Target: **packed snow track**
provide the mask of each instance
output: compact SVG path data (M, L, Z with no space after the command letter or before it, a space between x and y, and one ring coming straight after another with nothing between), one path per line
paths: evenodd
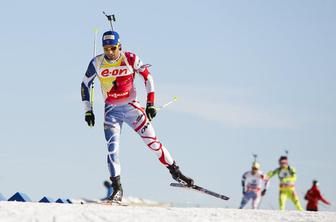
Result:
M336 212L317 212L319 213L309 212L285 211L284 212L267 210L244 210L216 208L185 208L163 207L126 206L110 206L94 204L76 204L36 203L5 202L0 202L0 221L3 222L108 222L112 221L125 222L137 222L141 221L146 222L156 221L163 222L187 222L191 221L196 222L210 221L233 222L336 222Z

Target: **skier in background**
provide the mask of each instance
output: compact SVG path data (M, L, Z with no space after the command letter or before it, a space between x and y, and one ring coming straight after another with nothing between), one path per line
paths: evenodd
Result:
M268 179L272 178L274 175L278 175L280 181L279 188L279 200L280 210L284 210L285 209L285 205L287 198L290 198L291 200L294 204L297 210L303 211L299 198L295 191L296 174L296 170L288 165L288 157L286 156L281 156L279 159L279 168L276 169L267 173L267 175Z
M95 57L90 61L81 86L81 95L85 110L85 120L89 126L93 127L95 123L95 117L92 108L90 90L92 84L95 77L98 77L105 102L104 127L105 138L107 142L108 152L107 159L110 176L112 182L113 192L109 199L112 202L122 201L123 191L120 180L119 143L122 126L124 122L137 132L149 149L155 153L162 164L167 167L174 179L189 186L193 185L193 180L182 173L168 151L159 140L150 121L156 116L157 111L154 105L155 99L153 78L146 65L145 66L136 54L122 51L122 48L118 32L112 31L106 31L102 37L102 42L104 53ZM147 95L147 102L146 109L142 107L136 98L136 90L134 86L134 79L136 75L140 76L143 80L146 87Z
M308 202L306 208L307 211L318 211L318 202L321 201L326 204L329 205L331 204L321 195L318 185L319 185L317 180L314 180L311 189L308 190L305 196L305 200L309 201Z
M265 175L260 170L260 164L257 162L253 162L251 171L248 171L243 174L242 179L242 187L243 197L239 209L243 209L248 202L252 199L252 209L258 209L260 204L261 197L265 195L267 190L268 182L266 179Z

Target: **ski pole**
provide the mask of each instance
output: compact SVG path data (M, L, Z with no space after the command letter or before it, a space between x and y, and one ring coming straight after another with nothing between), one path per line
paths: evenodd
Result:
M93 80L90 90L90 102L91 108L93 111L94 97L94 82ZM94 40L93 55L94 59L96 57L97 51L96 53L97 49L96 42L98 30L96 27L94 30Z
M161 110L171 104L177 100L177 98L175 95L172 100L160 106L156 107L155 107L157 111ZM134 121L133 124L134 125L138 122L136 121Z
M156 107L155 107L157 111L161 110L171 104L177 101L177 96L174 96L172 100L160 106Z
M90 101L89 101L91 106L91 110L93 111L94 101L94 81L93 79L90 89ZM96 50L97 52L96 42L98 30L96 27L94 30L94 41L93 54L93 58L96 60L95 58L97 53ZM90 126L91 128L94 126ZM97 67L97 62L96 65Z
M96 41L97 41L98 28L94 28L94 45L93 52L93 56L96 57L97 53L97 45Z

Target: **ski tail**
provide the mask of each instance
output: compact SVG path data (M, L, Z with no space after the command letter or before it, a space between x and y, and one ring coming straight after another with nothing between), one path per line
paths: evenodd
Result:
M202 193L218 198L223 200L227 200L231 199L229 197L215 192L199 186L197 185L187 186L183 184L179 183L171 183L170 186L175 187L190 189L201 192Z

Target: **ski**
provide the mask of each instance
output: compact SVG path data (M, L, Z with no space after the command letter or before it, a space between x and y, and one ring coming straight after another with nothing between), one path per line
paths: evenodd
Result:
M129 204L125 202L121 201L103 201L98 204L100 204L104 205L117 206L129 206Z
M205 188L201 187L197 185L195 185L189 186L191 187L178 183L171 183L170 186L175 187L184 188L193 190L201 192L205 194L207 194L214 197L224 200L229 200L230 198L226 196L209 190Z
M81 199L85 202L81 204L97 204L101 205L118 206L129 206L129 203L128 202L120 201L101 200L95 200L83 198Z

